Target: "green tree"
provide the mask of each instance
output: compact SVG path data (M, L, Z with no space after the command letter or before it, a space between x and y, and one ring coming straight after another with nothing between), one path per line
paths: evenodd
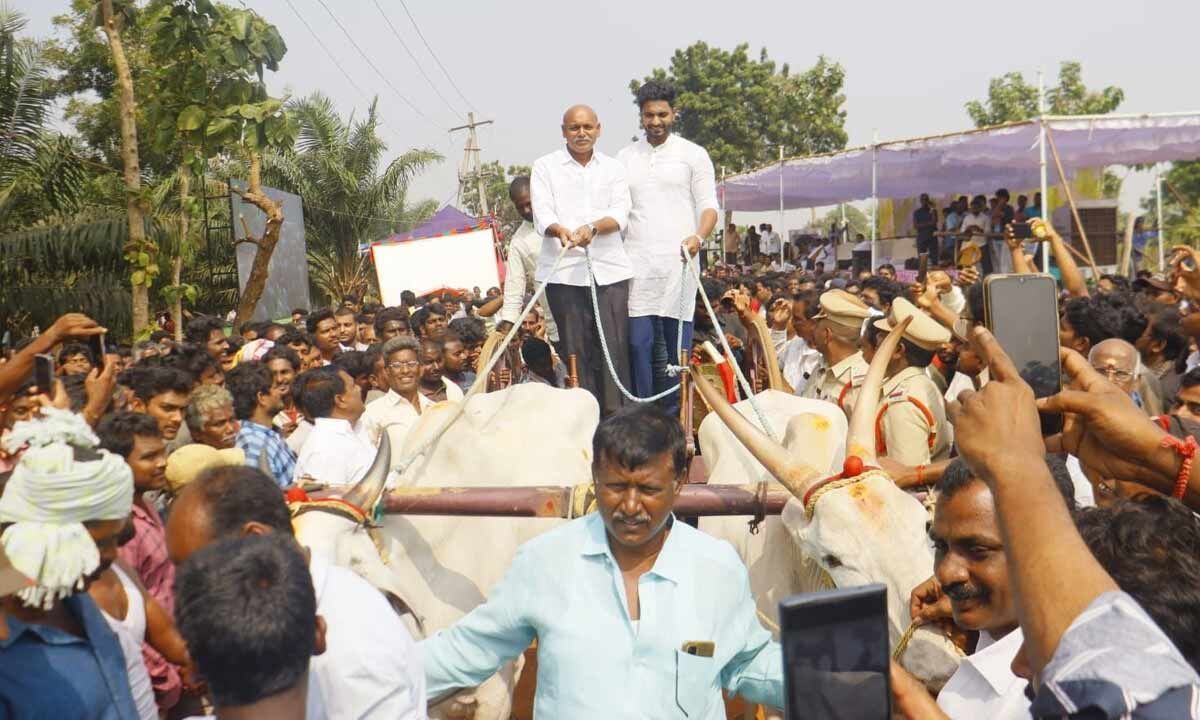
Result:
M284 100L270 97L264 81L264 69L276 70L287 49L276 28L251 11L202 0L172 3L156 16L148 47L155 60L151 96L144 114L154 131L151 144L157 153L178 163L171 176L178 195L178 236L173 248L171 284L164 289L164 296L171 304L177 335L182 329L181 301L184 296L194 302L198 289L181 283L184 250L191 245L190 220L198 204L191 196L192 177L204 177L208 158L231 152L246 159L250 186L241 195L267 215L268 221L262 237L254 240L258 248L236 312L240 320L251 316L266 283L268 266L283 220L282 207L262 194L260 174L261 151L271 147L282 149L292 146L297 129L283 108Z
M338 114L329 97L317 93L289 102L289 110L298 125L299 134L293 150L265 154L264 174L272 185L304 197L306 238L309 249L310 278L314 287L328 299L339 299L344 293L368 291L372 278L359 246L407 229L424 220L436 209L430 201L411 207L407 201L409 181L441 156L431 149L412 149L385 163L387 145L380 136L376 102L372 103L363 119L346 121Z
M853 240L856 234L860 233L867 237L870 236L870 218L855 206L847 204L845 208L845 216L849 225L850 239ZM835 222L840 223L842 218L841 208L834 207L818 220L816 227L827 234Z
M521 224L522 220L509 198L508 186L516 176L531 176L531 167L523 165L508 166L507 171L497 160L485 164L481 169L484 181L484 191L486 195L490 214L494 217L503 237L510 237ZM464 210L478 217L482 216L482 209L478 199L477 184L474 173L468 173L463 180L461 202Z
M966 103L966 110L977 127L981 127L1038 118L1038 87L1027 82L1021 72L1010 72L989 81L988 96L984 101L973 100ZM1109 86L1097 91L1090 90L1083 84L1081 64L1075 61L1066 61L1060 64L1058 85L1046 88L1047 114L1057 115L1105 114L1115 111L1124 100L1124 90L1115 86Z
M775 161L781 146L788 157L841 150L846 143L843 85L845 73L841 65L821 56L812 68L794 76L787 64L777 67L763 48L757 61L748 56L748 44L743 43L730 52L699 42L674 52L668 68L656 68L644 79L670 81L676 88L678 117L673 130L706 148L716 167L736 172ZM629 86L634 94L642 82L634 79Z
M967 112L977 128L1032 119L1039 116L1037 86L1027 82L1021 72L1011 72L990 80L987 99L969 101L966 105ZM1046 88L1046 112L1050 115L1098 115L1114 112L1124 100L1124 90L1115 86L1109 86L1097 91L1088 89L1083 83L1081 63L1075 61L1064 61L1060 65L1057 85ZM1102 176L1103 195L1111 199L1119 196L1122 183L1120 176L1106 170Z
M71 139L47 129L53 95L48 90L49 69L43 44L18 36L28 25L24 15L9 8L6 3L0 3L0 228L19 227L56 213L78 209L87 174L76 156L75 144Z

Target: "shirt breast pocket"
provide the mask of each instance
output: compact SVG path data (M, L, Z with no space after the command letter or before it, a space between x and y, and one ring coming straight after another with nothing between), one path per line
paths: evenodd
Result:
M677 705L686 717L702 717L711 699L715 673L715 660L711 657L703 657L686 653L676 649L676 681L675 696Z

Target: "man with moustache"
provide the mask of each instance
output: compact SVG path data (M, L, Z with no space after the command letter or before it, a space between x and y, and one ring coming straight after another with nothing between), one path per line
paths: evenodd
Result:
M535 229L543 239L535 280L548 283L546 292L565 354L577 357L580 386L594 393L599 403L602 417L613 414L625 401L615 382L630 387L628 332L629 279L634 275L620 235L628 223L631 199L622 163L594 149L602 129L596 113L586 105L574 105L564 113L561 129L566 146L536 160L531 177L531 196ZM611 378L600 345L602 331L617 379ZM569 247L556 271L550 273L563 246ZM599 316L594 312L591 285L594 279Z
M782 653L759 622L746 568L731 546L676 520L671 509L687 477L686 439L678 420L649 404L627 408L601 422L592 439L593 484L598 510L528 542L519 549L507 573L482 604L452 626L421 642L430 701L459 688L476 686L538 639L537 716L581 719L644 718L725 718L721 689L750 701L780 708L783 704Z
M967 657L939 694L936 702L945 717L961 720L980 718L999 720L1030 718L1030 699L1025 695L1026 682L1012 673L1011 664L1022 644L1014 590L991 491L983 480L972 475L964 461L958 458L949 465L935 487L938 499L929 533L935 549L935 575L912 591L911 606L914 622L952 623L959 629L979 633L975 652ZM1073 488L1063 462L1051 456L1046 461L1068 508L1074 508Z
M543 238L535 228L529 176L517 176L511 183L509 189L510 199L523 221L513 235L509 244L507 266L503 295L503 303L496 331L506 334L519 317L528 296L537 291L535 279ZM538 305L545 322L547 340L557 345L559 337L546 294L542 295Z
M635 93L645 138L622 149L616 157L625 167L632 202L624 243L634 272L629 291L629 339L633 394L646 398L676 383L667 375L665 365L680 365L679 350L691 356L692 319L697 291L695 276L681 264L681 252L691 261L716 224L718 207L713 164L704 148L671 132L675 117L675 88L661 81L649 81ZM664 408L669 412L678 411L679 393L663 398ZM655 358L655 346L664 342L668 356Z

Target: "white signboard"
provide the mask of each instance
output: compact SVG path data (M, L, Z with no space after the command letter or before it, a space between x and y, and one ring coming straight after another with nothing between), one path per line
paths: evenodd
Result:
M442 287L470 289L479 286L482 290L499 285L499 277L493 241L493 232L489 227L469 232L401 242L373 244L371 248L382 300L385 306L401 305L401 292L411 290L418 296Z

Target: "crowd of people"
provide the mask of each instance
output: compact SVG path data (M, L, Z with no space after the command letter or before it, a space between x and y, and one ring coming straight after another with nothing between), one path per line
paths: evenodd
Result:
M937 626L961 643L967 658L936 697L896 664L891 671L892 709L907 718L1200 717L1200 480L1192 470L1200 408L1200 272L1194 251L1180 251L1170 276L1105 276L1089 286L1035 199L959 199L940 215L924 195L913 221L931 269L921 283L901 284L891 264L854 273L831 258L771 265L782 241L771 227L725 230L724 261L700 271L695 256L718 222L712 165L704 149L673 134L675 91L654 81L637 93L645 137L611 158L595 149L601 123L588 106L572 106L562 118L565 147L538 160L509 190L523 223L511 240L505 287L412 295L389 308L350 294L334 307L295 308L289 321L241 324L201 314L126 347L112 341L100 357L91 341L107 331L87 316L70 313L16 346L0 368L0 717L424 718L429 704L488 678L537 639L539 717L723 717L720 690L772 707L784 706L783 654L759 621L746 567L731 547L675 518L673 506L687 476L687 441L671 370L676 363L752 365L773 352L787 393L825 402L852 418L872 365L884 369L872 456L899 487L930 493L934 575L911 591L912 622ZM527 543L487 599L455 625L418 642L380 590L294 537L287 503L318 485L346 488L365 477L384 433L397 449L428 408L485 388L524 383L583 388L595 397L601 416L591 449L597 511ZM1060 338L1066 390L1037 399L983 325L982 273L1036 271L1028 240L1013 233L1013 222L1033 222L1061 271ZM485 340L514 332L517 360L483 378ZM953 255L978 235L1001 250L981 253L981 269ZM1043 438L1038 413L1066 415L1063 433ZM51 386L38 385L34 368L45 355L56 360ZM522 312L544 283L543 300Z

